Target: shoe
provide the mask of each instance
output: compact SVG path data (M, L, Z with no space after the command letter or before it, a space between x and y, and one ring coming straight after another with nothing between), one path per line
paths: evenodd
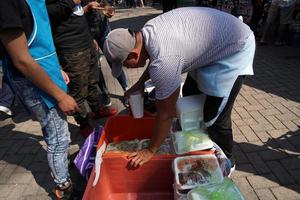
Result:
M85 138L86 138L93 132L93 128L88 124L86 125L81 125L80 128L80 134Z
M0 121L3 121L11 117L13 115L6 114L8 113L1 110L0 111Z
M93 119L97 119L107 117L116 115L118 113L117 109L108 107L102 107L102 109L101 107L97 113L94 113Z
M104 107L110 107L112 104L110 97L106 94L102 95L102 102Z
M57 200L71 200L72 198L72 190L73 192L72 184L71 180L69 180L65 182L64 183L59 185L55 188L54 188L53 192Z
M236 168L235 159L234 161L233 157L230 158L231 163L231 167L230 172L228 175L229 178L235 170Z

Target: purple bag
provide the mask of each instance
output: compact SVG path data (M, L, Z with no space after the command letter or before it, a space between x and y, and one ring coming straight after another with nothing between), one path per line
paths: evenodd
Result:
M99 128L95 128L94 130L86 139L75 159L74 163L77 168L82 176L87 180L88 180L92 170L95 164L95 158L97 150L97 145L101 136L103 131L103 127L101 125Z

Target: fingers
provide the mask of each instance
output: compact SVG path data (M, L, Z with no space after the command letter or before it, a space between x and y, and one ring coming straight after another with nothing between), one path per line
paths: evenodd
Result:
M136 156L137 154L137 152L132 152L134 153L129 154L127 158L130 159Z

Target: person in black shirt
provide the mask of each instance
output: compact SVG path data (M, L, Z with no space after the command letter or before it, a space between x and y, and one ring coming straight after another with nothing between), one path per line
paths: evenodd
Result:
M80 125L81 133L86 138L92 131L88 121L89 109L94 113L96 118L111 116L117 113L116 109L100 106L100 94L98 86L99 79L98 78L99 74L98 67L98 55L96 49L93 44L93 39L89 31L88 24L79 0L46 0L47 9L51 24L54 41L57 51L60 63L64 71L66 71L70 77L69 90L70 95L76 100L80 108L80 112L74 115L76 122ZM79 8L79 12L74 12L75 5ZM86 108L86 101L90 109Z
M111 29L109 25L109 18L111 18L114 14L114 12L107 12L104 14L103 10L93 9L93 8L97 6L101 9L106 6L109 7L113 6L113 2L108 0L101 0L100 4L97 1L93 0L82 0L82 4L84 5L84 9L88 22L90 30L91 33L93 37L97 42L101 50L103 51L103 48L104 42ZM111 102L105 82L105 81L101 68L100 63L99 65L99 87L102 93L102 97L103 103L106 106L110 106ZM128 85L124 70L123 69L120 75L117 79L122 88L124 92L128 89ZM128 103L127 103L125 98L124 97L123 102L124 103L126 107ZM107 60L108 64L109 64L110 68L112 68L112 64L111 62Z
M55 190L62 198L70 195L72 186L68 171L67 152L70 140L70 135L65 114L69 115L79 110L74 98L66 94L66 84L60 71L58 60L55 51L48 19L44 2L33 0L0 0L0 54L3 65L5 76L7 76L11 86L22 102L31 112L40 123L42 127L43 136L47 144L47 155L48 161L54 181L57 186ZM35 24L32 16L35 16Z

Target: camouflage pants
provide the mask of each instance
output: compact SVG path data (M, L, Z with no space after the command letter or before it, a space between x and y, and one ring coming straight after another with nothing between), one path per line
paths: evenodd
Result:
M99 104L100 96L100 92L98 86L99 77L98 60L98 56L97 51L93 48L89 48L76 52L59 52L58 56L63 70L67 73L70 79L70 83L68 85L69 89L69 93L75 100L80 108L80 112L74 115L76 122L81 125L85 125L88 121L87 117L88 115L89 109L94 112L99 110L100 106Z

